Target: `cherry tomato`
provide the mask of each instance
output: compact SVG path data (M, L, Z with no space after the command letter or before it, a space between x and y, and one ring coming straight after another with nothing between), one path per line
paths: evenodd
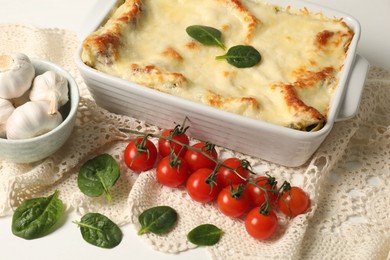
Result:
M213 144L209 143L200 142L193 145L192 144L192 148L199 149L210 156L214 159L214 161L211 159L207 157L199 151L188 149L186 153L184 158L187 162L189 165L191 172L194 172L199 169L204 168L214 169L216 165L216 162L218 158L218 155Z
M264 214L260 213L260 207L256 207L251 210L247 215L245 221L245 227L248 234L254 238L259 240L263 240L267 239L273 235L278 225L278 220L276 214L271 210L268 211L268 214Z
M183 146L170 140L168 140L160 138L158 141L158 148L159 152L162 157L168 156L171 152L172 148L175 155L179 155L179 151L180 152L180 156L184 156L187 150L187 148L182 148ZM171 136L171 138L183 144L189 145L189 139L185 132L187 128L183 128L179 125L173 129L169 129L164 131L161 135L165 137Z
M254 185L254 184L249 182L247 186L247 189L251 203L252 207L258 207L263 205L266 200L266 194L268 194L270 205L274 204L277 198L277 193L274 193L269 191L267 192L262 189L263 188L267 190L276 190L276 182L274 178L265 176L260 176L251 181L257 184L258 186Z
M217 204L220 211L225 215L231 217L238 217L246 212L250 205L244 184L236 185L227 186L220 191L217 198Z
M247 167L249 167L249 163L245 160L241 160L237 158L229 158L223 161L221 166L218 170L217 178L217 182L221 184L223 187L228 186L230 186L230 184L245 184L247 179L249 175L249 170L248 172ZM241 177L237 176L238 173ZM235 169L234 171L230 169Z
M207 168L201 168L192 173L189 177L186 183L186 188L187 192L191 198L195 201L203 203L207 203L215 200L220 190L218 186L214 184L208 184L206 181L207 179L214 170Z
M153 142L146 138L139 137L129 143L126 147L124 153L124 161L128 168L138 173L144 171L151 169L154 165L157 159L157 151L156 147Z
M174 188L184 184L188 177L190 172L187 162L183 158L179 157L177 158L173 158L169 155L160 160L156 168L156 175L158 182L166 186Z
M283 192L282 197L279 197L278 202L278 207L286 216L293 217L306 212L310 206L310 199L307 193L300 188L292 185L291 189L287 190Z

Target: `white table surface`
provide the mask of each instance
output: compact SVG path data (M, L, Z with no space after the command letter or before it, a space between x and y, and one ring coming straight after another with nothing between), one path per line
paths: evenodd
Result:
M80 218L77 214L71 213L67 217L64 225L60 229L46 237L30 241L24 240L13 236L10 229L11 225L11 217L0 218L0 243L1 247L0 258L9 260L18 259L16 260L54 259L58 260L65 259L101 260L110 259L132 259L141 257L145 259L206 259L210 258L205 248L199 248L175 255L161 253L153 250L137 236L135 228L130 225L123 227L124 239L119 246L111 250L101 249L90 245L83 241L77 227L71 222ZM361 39L358 48L358 54L366 58L372 65L390 69L390 0L311 0L309 1L339 10L351 15L360 21L362 29ZM0 0L0 23L22 23L44 28L61 28L71 30L78 33L90 10L97 4L99 0Z

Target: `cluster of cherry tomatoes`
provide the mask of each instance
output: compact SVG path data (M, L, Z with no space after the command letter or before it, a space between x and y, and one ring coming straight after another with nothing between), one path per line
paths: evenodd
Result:
M290 218L306 212L310 205L310 200L307 194L300 188L295 186L291 187L287 181L278 187L275 178L268 175L260 176L252 174L249 162L232 157L219 162L218 154L213 144L206 142L199 142L190 146L188 137L186 133L187 128L178 125L174 128L165 130L159 137L157 146L148 139L148 135L134 139L127 146L124 152L124 160L127 166L132 170L139 173L151 169L156 166L156 176L159 183L166 186L174 188L184 185L189 196L195 201L202 203L211 203L215 201L218 208L224 215L235 218L245 217L245 227L249 235L257 239L263 240L272 236L278 227L278 217L274 211L278 210Z

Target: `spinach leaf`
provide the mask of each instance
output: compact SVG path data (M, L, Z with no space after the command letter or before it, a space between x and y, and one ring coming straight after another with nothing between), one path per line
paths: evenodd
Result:
M98 247L107 248L113 248L120 244L122 240L123 235L121 229L113 222L105 216L99 213L87 213L81 218L80 222L74 221L74 223L80 226L80 229L83 239L87 242Z
M141 229L138 232L138 236L149 232L160 235L166 233L170 231L177 220L177 212L172 208L168 206L158 206L146 210L142 213L141 213L139 217L139 221L141 225Z
M216 244L220 239L223 233L223 231L214 225L210 224L202 224L204 225L200 225L192 230L187 234L187 239L192 243L201 246L210 246Z
M226 54L221 56L217 56L216 59L220 60L221 59L226 59L228 63L238 68L247 68L255 66L255 65L261 61L261 56L260 54L254 47L245 45L238 45L230 48Z
M23 202L15 211L13 215L12 222L12 233L17 236L26 239L34 239L42 237L49 233L52 227L58 222L62 215L64 211L63 203L58 197L58 190L51 195L47 197L37 198L30 199Z
M199 25L193 25L186 28L186 30L187 34L196 40L205 45L215 45L220 47L225 50L225 47L221 40L222 36L222 33L217 29L212 27Z
M108 154L102 154L92 159L88 160L80 169L78 177L78 186L81 191L88 196L93 197L98 197L105 193L109 202L112 200L109 190L112 186L114 186L120 175L120 170L118 164L112 156Z

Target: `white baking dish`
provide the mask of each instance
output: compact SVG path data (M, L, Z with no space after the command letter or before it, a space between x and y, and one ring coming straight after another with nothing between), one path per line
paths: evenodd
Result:
M327 122L321 130L314 132L304 132L256 120L197 103L141 86L98 71L84 64L81 60L81 44L76 57L77 65L93 97L98 105L112 112L131 116L159 126L163 128L171 127L176 123L182 122L184 118L188 116L189 132L190 136L209 141L225 147L283 165L293 167L302 165L310 158L331 131L334 122L351 118L357 111L369 65L367 60L355 54L360 34L360 26L357 20L346 14L327 8L301 1L288 2L283 0L274 0L269 2L282 6L292 5L293 9L305 7L314 12L322 12L325 16L343 18L355 34L348 51L339 85L334 95L328 116ZM89 18L81 35L86 36L100 25L108 13L115 5L117 1L111 0L100 4L92 11L92 18Z

